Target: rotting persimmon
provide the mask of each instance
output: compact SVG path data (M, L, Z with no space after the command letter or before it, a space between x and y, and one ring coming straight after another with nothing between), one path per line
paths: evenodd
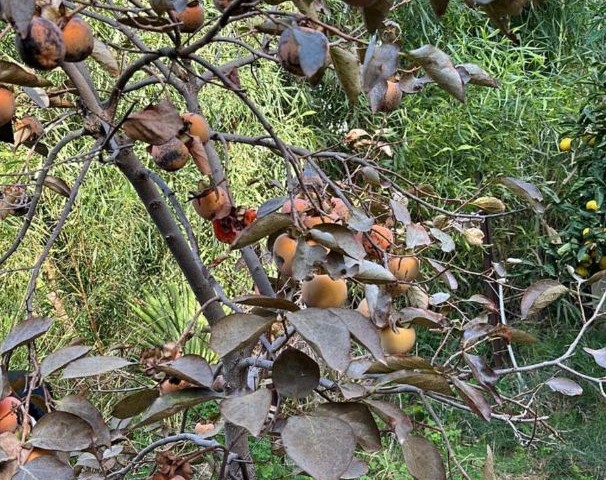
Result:
M15 113L16 109L16 105L14 93L10 90L4 86L0 85L0 127L5 125L9 123L12 119Z
M163 145L155 145L151 147L151 154L156 164L165 171L175 171L180 169L185 166L190 156L187 146L180 140L174 137Z
M232 207L230 214L224 218L212 220L213 230L216 238L223 243L232 244L237 238L241 231L256 220L256 210L252 209L248 209L241 207Z
M33 68L44 70L51 70L57 67L65 58L66 50L61 30L51 21L42 17L37 16L32 18L28 28L26 36L22 39L20 35L16 35L16 46L19 54L24 63Z
M301 292L303 301L308 307L327 308L335 308L342 307L347 299L347 284L345 280L341 279L334 280L325 274L316 275L310 280L302 281Z
M80 62L84 60L93 52L94 46L94 37L92 31L87 23L81 17L75 16L68 19L62 28L63 39L65 46L65 62Z

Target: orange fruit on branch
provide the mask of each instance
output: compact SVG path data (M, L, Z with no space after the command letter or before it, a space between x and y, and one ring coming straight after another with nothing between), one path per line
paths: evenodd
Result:
M328 308L337 308L343 306L347 299L347 284L345 280L341 279L333 280L328 275L323 274L315 276L310 280L303 281L301 287L302 298L307 307Z
M213 220L217 218L223 218L230 214L232 206L228 195L225 189L219 186L207 188L193 198L192 204L196 212L203 218L207 220Z
M388 268L398 281L403 282L411 282L415 280L419 272L419 260L414 256L396 256L389 259L388 264ZM410 284L395 284L390 286L391 295L399 295L405 293L410 288Z
M183 12L175 12L174 15L175 19L181 23L179 30L185 33L193 33L203 25L204 19L204 10L197 0L194 2L190 2Z
M396 328L395 332L389 326L379 332L382 347L385 353L399 355L403 355L409 352L414 346L416 339L416 331L412 328Z
M80 62L84 60L93 52L94 44L94 38L91 30L89 26L84 20L79 17L70 17L66 22L62 29L63 39L65 46L65 62Z
M12 119L15 113L16 109L15 97L12 91L7 88L3 86L0 86L0 127L5 125L9 123Z

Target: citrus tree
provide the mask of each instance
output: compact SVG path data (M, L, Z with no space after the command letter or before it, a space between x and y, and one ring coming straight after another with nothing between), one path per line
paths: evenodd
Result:
M519 365L514 345L536 340L516 324L541 313L570 289L551 278L521 288L507 276L517 259L499 263L491 248L490 222L522 213L540 215L544 209L542 194L533 184L512 176L484 180L472 199L444 199L426 185L416 185L381 162L395 146L353 125L341 145L312 149L286 143L279 134L279 120L270 120L254 79L256 67L272 64L271 74L303 91L308 85L339 84L353 109L369 109L378 116L398 109L403 97L438 87L462 103L468 88L498 88L498 81L473 62L455 65L447 53L432 45L402 45L389 13L410 3L377 0L325 3L296 0L292 3L215 0L214 7L178 0L94 2L1 0L3 57L0 61L0 136L17 149L3 176L0 216L12 240L0 258L0 266L15 261L36 224L51 225L33 266L24 266L30 275L17 322L2 342L0 469L5 478L124 478L142 470L155 480L195 479L203 459L212 478L255 478L249 439L267 437L292 460L292 469L319 479L358 478L369 470L359 453L380 451L385 434L396 438L411 476L418 479L471 478L456 457L435 405L464 410L485 420L507 421L519 441L529 443L550 425L533 402L543 386L569 396L583 393L573 376L595 385L604 396L603 382L566 364L600 316L604 296L583 322L573 343L557 358ZM80 342L53 351L43 341L53 322L46 301L37 294L43 269L74 208L94 161L119 171L135 191L200 305L195 317L172 340L154 348L135 347L122 355L101 355ZM281 192L259 205L238 205L229 183L230 145L249 145L283 161L284 178L275 179ZM204 262L191 217L196 214L206 220L216 239L230 246L226 256L240 255L255 289L232 299ZM203 89L229 93L255 118L257 135L244 135L238 123L222 130L208 124L198 100ZM219 402L221 421L168 431L138 450L131 443L176 414L208 402ZM115 389L111 414L102 414L86 391L87 380L123 371L139 374L137 387ZM440 448L422 435L396 400L402 395L423 406L442 441L453 470L448 472ZM518 14L527 1L465 1L471 7L480 6L510 40L518 41L509 28L509 16ZM211 352L183 354L187 343L208 333L198 329L200 316L209 323ZM528 388L522 374L544 369L567 372ZM64 197L62 210L50 220L41 214L44 199L53 203ZM79 168L71 184L54 172L67 161ZM509 209L499 197L504 188L519 194L519 205ZM606 363L606 348L585 349L601 367ZM192 182L188 191L173 190L172 180L181 176ZM65 397L51 391L58 374L69 391ZM15 357L30 367L19 376L9 369ZM431 0L436 15L444 14L449 1ZM492 458L487 460L483 478L495 478ZM62 152L73 143L80 153L70 157Z

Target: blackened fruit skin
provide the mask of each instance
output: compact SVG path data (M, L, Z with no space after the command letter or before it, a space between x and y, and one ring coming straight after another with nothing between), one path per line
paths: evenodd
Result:
M24 63L33 68L44 70L51 70L57 67L64 60L66 51L61 31L53 22L41 17L34 17L29 26L27 36L22 39L18 34L16 37L16 46L19 54Z
M152 155L157 165L164 170L169 171L175 171L180 169L186 164L189 157L189 152L185 144L176 138L170 139L170 141L163 145L152 147Z

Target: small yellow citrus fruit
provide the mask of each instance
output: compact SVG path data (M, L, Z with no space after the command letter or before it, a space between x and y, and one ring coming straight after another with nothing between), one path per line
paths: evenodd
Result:
M583 229L582 234L583 236L587 236L590 232L592 230L588 227L587 227Z
M567 137L563 138L562 138L559 144L559 147L561 151L565 151L566 152L571 150L572 140L571 138Z
M591 200L587 202L585 208L590 211L597 211L599 207L597 201L595 200Z
M589 272L587 268L583 266L578 266L575 270L576 274L583 278L587 278L589 276Z
M602 256L599 261L599 269L602 270L606 270L606 256Z

